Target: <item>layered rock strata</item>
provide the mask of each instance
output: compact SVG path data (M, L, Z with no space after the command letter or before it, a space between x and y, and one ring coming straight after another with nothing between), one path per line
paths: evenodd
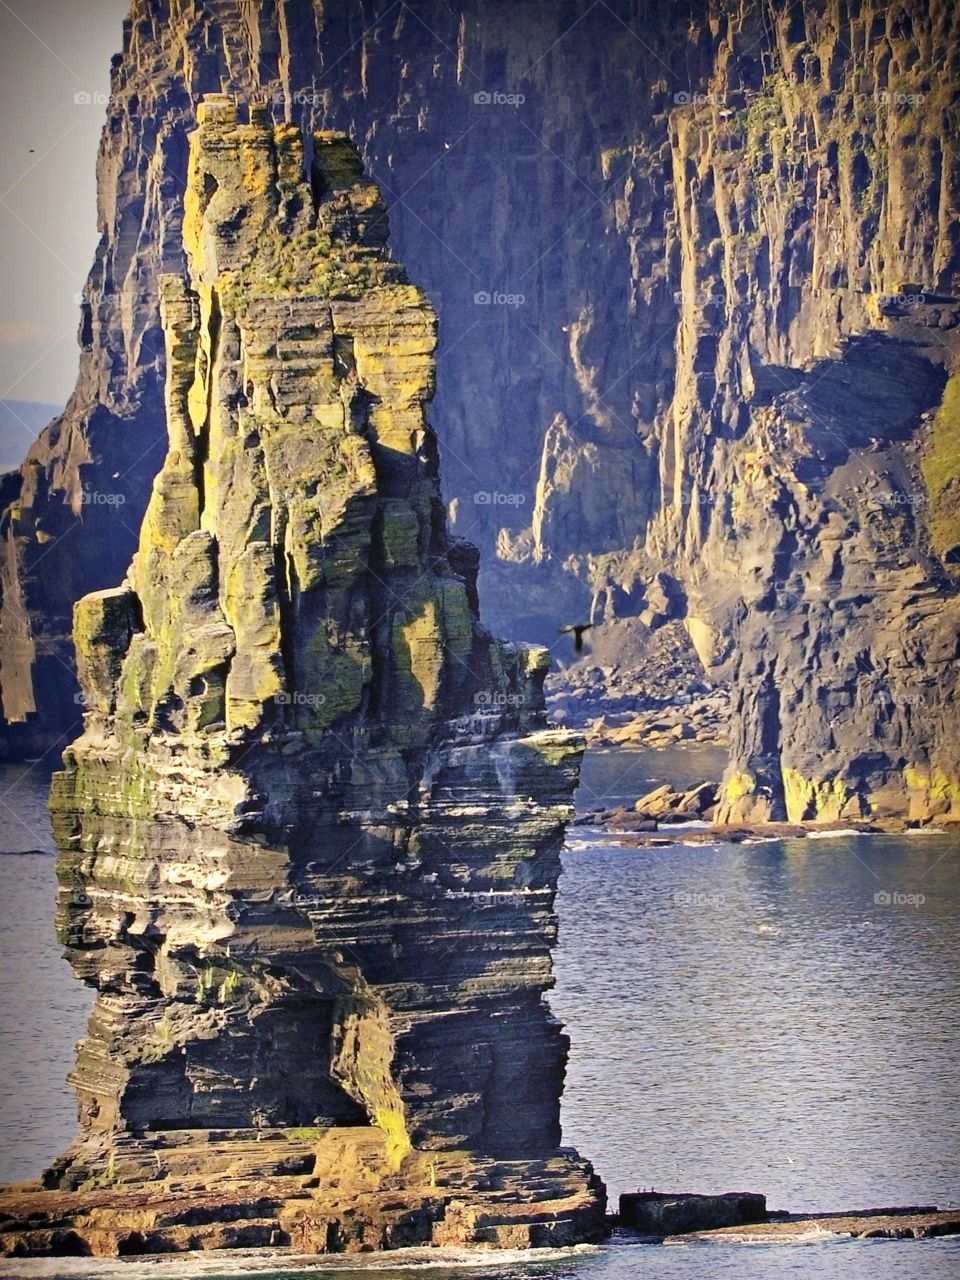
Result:
M956 693L957 427L959 13L941 0L905 5L836 1L669 5L647 0L545 5L539 0L426 0L414 7L383 0L295 0L252 7L235 0L134 0L118 62L99 169L104 237L84 302L82 373L75 400L6 486L0 686L14 751L50 744L74 710L68 639L70 604L82 590L115 582L132 546L113 508L83 503L83 494L125 488L124 522L135 529L162 449L156 393L164 360L153 284L158 269L179 271L184 141L196 100L223 82L243 97L270 96L276 113L308 128L348 128L392 193L403 258L437 299L444 322L442 390L446 492L458 531L481 542L489 615L516 635L553 641L559 623L663 616L683 624L713 683L733 686L733 750L724 803L729 819L958 812Z
M74 629L85 731L67 751L51 797L60 854L59 930L76 974L99 992L75 1071L82 1134L37 1188L2 1198L6 1250L112 1253L276 1242L319 1251L420 1243L531 1246L596 1238L603 1230L604 1191L588 1165L560 1146L559 1102L568 1042L546 1005L560 852L584 743L574 734L546 729L542 686L549 655L497 642L478 622L476 549L448 536L439 490L436 441L425 414L434 388L436 324L432 307L389 255L385 205L345 135L315 134L308 179L301 131L252 106L246 124L228 96L204 99L189 149L183 230L189 274L161 279L169 450L154 485L134 559L123 585L86 596L76 605Z

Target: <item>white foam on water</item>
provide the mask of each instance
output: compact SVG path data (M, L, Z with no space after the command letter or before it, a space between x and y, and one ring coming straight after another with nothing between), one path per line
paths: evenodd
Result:
M0 1280L139 1280L146 1275L161 1280L202 1280L207 1276L228 1277L268 1276L282 1271L283 1277L310 1277L320 1272L444 1271L483 1268L485 1272L525 1264L570 1260L599 1253L597 1245L579 1245L568 1248L502 1249L412 1248L365 1254L299 1255L275 1249L196 1251L175 1255L142 1255L121 1259L67 1258L0 1259Z
M861 832L855 829L836 829L838 830L818 831L809 831L807 834L807 839L829 839L853 836L867 835L872 834Z
M751 1233L748 1227L741 1231L725 1231L710 1237L696 1236L688 1240L682 1238L666 1239L663 1244L668 1247L709 1247L726 1245L779 1247L851 1242L855 1238L848 1235L830 1231L818 1226L800 1231L781 1233L775 1235Z

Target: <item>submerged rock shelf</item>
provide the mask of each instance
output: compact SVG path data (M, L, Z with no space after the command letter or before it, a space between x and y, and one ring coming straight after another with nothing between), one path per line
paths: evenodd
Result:
M566 1040L542 997L551 984L555 883L584 741L575 733L545 729L546 652L500 644L478 622L476 550L446 534L434 436L425 416L434 385L435 314L388 253L386 211L348 137L318 133L308 180L301 132L253 106L246 124L225 95L205 99L191 138L183 236L190 277L165 276L161 286L169 444L126 582L79 601L74 631L85 710L83 735L68 749L51 798L59 855L59 931L76 974L99 993L72 1079L79 1095L81 1136L38 1184L0 1197L0 1244L7 1253L120 1253L268 1244L328 1252L427 1243L522 1247L596 1239L604 1231L604 1190L588 1164L558 1145Z
M960 1233L960 1209L942 1210L930 1205L864 1209L818 1214L796 1214L768 1210L763 1194L744 1192L705 1195L651 1191L621 1194L617 1223L652 1243L679 1245L695 1243L792 1243L813 1238L923 1239Z

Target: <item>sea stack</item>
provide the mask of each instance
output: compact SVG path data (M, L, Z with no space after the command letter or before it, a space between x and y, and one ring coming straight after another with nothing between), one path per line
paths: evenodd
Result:
M84 733L67 751L51 797L60 854L59 930L75 973L99 993L74 1074L82 1132L40 1183L2 1195L5 1252L115 1254L274 1244L317 1253L431 1244L525 1247L594 1240L604 1232L604 1190L588 1163L560 1145L559 1105L568 1043L547 1005L561 846L584 743L576 734L547 729L542 692L548 653L498 642L479 624L475 548L448 536L439 485L436 438L425 416L435 380L436 319L428 301L390 257L385 207L348 136L317 133L307 176L302 133L254 105L243 123L230 97L205 97L190 144L183 235L188 274L161 280L169 444L126 582L78 602L74 632L84 703Z

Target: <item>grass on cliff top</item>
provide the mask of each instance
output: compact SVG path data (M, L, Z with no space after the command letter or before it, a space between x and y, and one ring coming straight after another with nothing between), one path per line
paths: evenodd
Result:
M934 548L942 557L960 545L960 372L956 372L948 381L942 402L933 422L931 434L922 463L922 472L928 491L930 504L929 527Z
M325 1132L323 1129L316 1127L295 1127L283 1131L283 1135L286 1140L291 1141L318 1142Z

